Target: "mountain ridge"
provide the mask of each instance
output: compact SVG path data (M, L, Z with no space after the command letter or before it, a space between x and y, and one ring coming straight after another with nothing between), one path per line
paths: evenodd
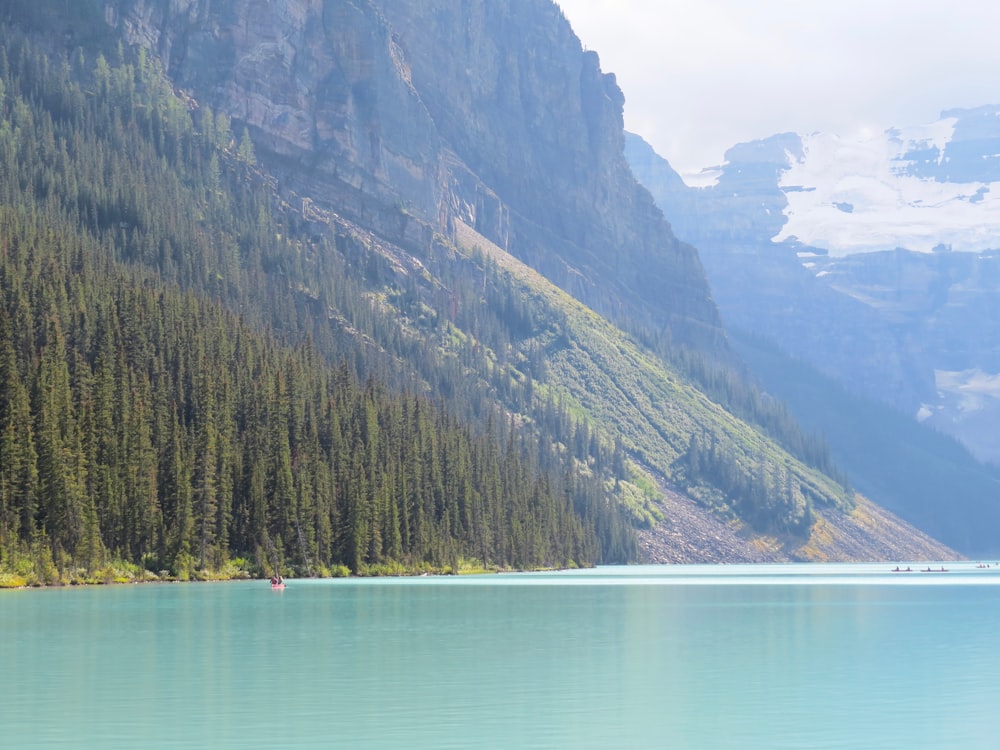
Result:
M272 4L99 2L74 5L76 26L51 35L62 4L33 3L22 12L48 35L55 65L38 63L38 80L8 91L13 133L25 108L58 125L53 148L39 153L70 171L53 183L38 158L21 160L50 197L45 207L65 206L70 224L110 255L99 262L136 264L198 296L229 307L288 346L310 341L318 357L369 380L428 394L477 430L506 439L504 451L522 452L543 478L536 495L572 498L572 512L600 544L579 561L634 559L634 534L649 532L669 547L671 518L656 506L672 492L687 492L689 516L741 535L747 559L786 559L813 554L807 543L816 520L832 513L850 522L854 498L829 465L821 443L798 431L776 404L747 387L734 368L694 249L675 240L649 195L633 179L620 155L595 167L570 148L566 163L593 177L569 195L536 193L563 219L541 227L546 212L510 201L476 175L427 123L406 79L408 51L374 3L283 4L293 26L313 12L339 11L333 44L282 52L272 25L240 15ZM295 81L326 80L324 107L339 104L344 119L327 122L318 151L277 153L263 129L231 112L225 71L258 75L263 64L277 64L278 77L258 83L268 95L295 104ZM358 516L317 517L318 526L361 530L348 557L317 557L310 534L284 504L264 515L282 523L264 527L275 546L218 552L282 557L298 571L317 559L358 569L401 564L387 549L393 524L381 525L399 494L384 487ZM115 124L108 132L139 154L156 154L113 175L112 197L81 179L84 148L58 158L58 143L80 141L63 96ZM455 539L426 547L408 564L449 564L458 553L499 563L513 553L461 536L476 529L474 493L436 495L436 514ZM127 9L174 12L179 34L137 34L152 46L115 49L118 33L126 29ZM910 530L902 544L916 557L955 554ZM604 87L613 83L583 58L570 74L570 98L578 97L579 75ZM224 504L209 503L197 528L231 531ZM620 104L605 91L598 99L614 128L601 138L620 143ZM537 565L539 526L518 537L517 558ZM875 533L865 547L833 544L829 556L886 554ZM403 134L371 130L411 110L422 123ZM562 238L566 222L578 216L586 231L584 247ZM701 542L682 546L684 560L721 559ZM438 9L471 21L482 7L443 2ZM660 250L641 292L628 296L630 282ZM157 77L162 53L163 70L209 76L201 83ZM276 114L275 127L297 122L293 111L263 107ZM624 187L587 215L594 193ZM83 52L66 38L89 39L103 51ZM225 482L229 498L242 501L245 484ZM321 64L343 76L318 78L310 66ZM194 426L203 418L204 403L187 407ZM568 548L551 539L557 559L568 565ZM238 42L257 52L249 57L230 54ZM400 164L412 170L409 178L388 178ZM97 155L113 150L100 141L88 147ZM475 117L479 110L455 109L455 117ZM374 116L381 106L393 112L385 122ZM782 539L762 552L756 540ZM165 193L149 193L153 184L170 185ZM532 498L518 496L504 514ZM388 77L383 99L377 71ZM553 278L524 263L532 259ZM315 502L328 503L326 486Z

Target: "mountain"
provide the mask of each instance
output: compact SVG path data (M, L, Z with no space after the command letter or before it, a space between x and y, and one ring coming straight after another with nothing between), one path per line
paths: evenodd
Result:
M716 172L716 184L702 189L687 188L672 171L658 167L649 147L630 140L630 161L656 195L679 236L697 245L705 264L720 269L711 281L716 297L749 297L722 289L730 280L749 289L766 278L774 279L795 315L780 315L781 302L732 312L777 318L759 326L787 348L863 394L890 403L964 442L980 459L1000 463L1000 445L990 426L1000 411L1000 391L996 387L1000 330L995 323L1000 303L997 198L997 150L1000 146L1000 106L948 110L934 123L847 138L819 132L806 136L788 133L734 147ZM769 269L750 281L741 274L728 274L712 257L720 243L752 255ZM824 319L823 331L804 332L802 320ZM664 179L652 172L670 172Z
M72 4L43 0L9 4L4 25L2 132L11 165L4 182L17 242L38 256L3 255L7 328L0 408L4 458L18 458L17 485L2 485L1 564L90 576L110 559L180 575L210 575L237 560L258 571L273 566L301 574L343 569L355 572L583 564L635 561L928 558L957 554L855 495L820 437L801 430L783 405L750 384L725 336L697 252L677 238L624 160L621 93L551 2L287 2L92 0ZM63 481L50 472L62 450L75 458ZM140 447L148 474L136 482L132 459ZM27 448L45 431L47 463ZM86 270L78 289L70 282L74 268Z
M996 253L988 249L988 228L977 241L967 212L979 212L980 227L989 227L988 189L996 108L950 112L944 121L923 129L895 130L854 143L818 134L806 137L788 133L731 148L713 186L692 189L638 136L628 136L625 149L638 179L648 186L679 236L698 247L718 305L744 356L757 365L768 389L789 402L803 423L827 434L835 455L861 490L932 534L966 549L992 550L1000 493L997 467L978 463L1000 459L995 428L998 333L995 323L1000 294ZM941 431L963 441L964 449L941 436ZM767 340L767 357L752 355ZM985 151L973 159L970 150L981 146ZM880 430L869 417L880 413ZM982 522L979 532L964 529ZM889 405L901 418L877 405Z
M650 147L635 136L629 138L626 151L637 177L648 186L678 235L695 244L712 281L713 295L726 319L771 337L777 344L834 377L844 380L858 393L893 404L914 414L934 390L933 375L913 348L904 346L894 322L860 295L845 293L813 266L829 257L821 249L806 247L793 240L773 241L787 221L788 194L778 185L793 155L802 147L798 135L784 134L732 148L714 186L690 189Z
M584 51L557 7L547 0L507 1L479 4L389 2L169 3L140 1L104 3L126 40L156 50L176 84L247 126L261 154L289 188L402 244L419 228L453 235L458 221L532 266L599 312L660 327L668 323L677 341L703 348L723 347L723 336L696 253L664 230L662 218L646 191L636 183L623 156L622 95L612 75L601 73L596 53Z

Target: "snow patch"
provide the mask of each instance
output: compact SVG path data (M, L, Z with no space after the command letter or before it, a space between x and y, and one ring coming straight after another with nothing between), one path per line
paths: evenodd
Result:
M935 384L940 396L953 403L952 410L959 414L967 414L979 412L996 407L995 402L1000 401L1000 374L987 373L978 368L959 371L951 371L935 370Z
M977 368L959 371L935 371L935 379L938 390L939 402L927 422L934 427L959 439L980 460L1000 464L1000 439L996 427L1000 420L1000 374L992 374Z
M947 392L982 395L1000 399L1000 373L996 374L987 373L978 368L959 371L951 371L935 370L935 383L938 390Z
M720 166L705 168L697 172L689 172L680 174L681 178L688 187L697 188L707 188L716 186L728 162Z

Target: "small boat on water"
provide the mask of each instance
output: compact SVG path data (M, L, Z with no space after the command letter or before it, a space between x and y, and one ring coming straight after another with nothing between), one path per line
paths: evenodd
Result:
M285 583L283 577L275 575L270 580L272 590L283 590L285 587Z

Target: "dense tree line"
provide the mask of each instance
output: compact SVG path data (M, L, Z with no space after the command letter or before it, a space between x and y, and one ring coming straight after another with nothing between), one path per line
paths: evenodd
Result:
M289 349L253 331L219 306L121 270L96 273L86 247L4 207L0 212L0 475L0 554L31 557L43 544L60 570L75 565L94 570L119 557L185 577L197 569L219 569L234 555L254 557L263 565L317 573L339 564L356 571L388 563L454 565L462 557L487 565L527 567L592 562L602 555L596 527L613 521L601 518L600 504L586 506L589 489L577 477L542 471L515 431L500 423L478 435L422 396L391 392L372 379L361 383L347 367L330 368L309 343Z
M751 526L762 532L807 536L815 519L814 508L814 494L809 485L797 479L784 467L770 462L762 455L745 462L733 451L721 445L710 436L692 436L687 450L678 462L676 478L687 491L707 504L728 511L749 522Z
M317 573L339 564L358 571L387 563L449 565L461 558L517 567L631 559L635 541L609 499L603 477L576 471L551 438L539 440L536 425L518 427L492 404L490 385L470 376L459 355L438 356L365 297L366 288L385 283L382 261L351 236L315 238L303 218L277 204L267 177L255 171L252 144L233 133L226 116L184 106L145 53L50 56L7 28L0 54L0 140L3 247L0 269L0 423L0 555L53 559L57 568L98 566L115 557L184 575L245 555L262 567L280 565ZM444 401L413 395L428 384Z

